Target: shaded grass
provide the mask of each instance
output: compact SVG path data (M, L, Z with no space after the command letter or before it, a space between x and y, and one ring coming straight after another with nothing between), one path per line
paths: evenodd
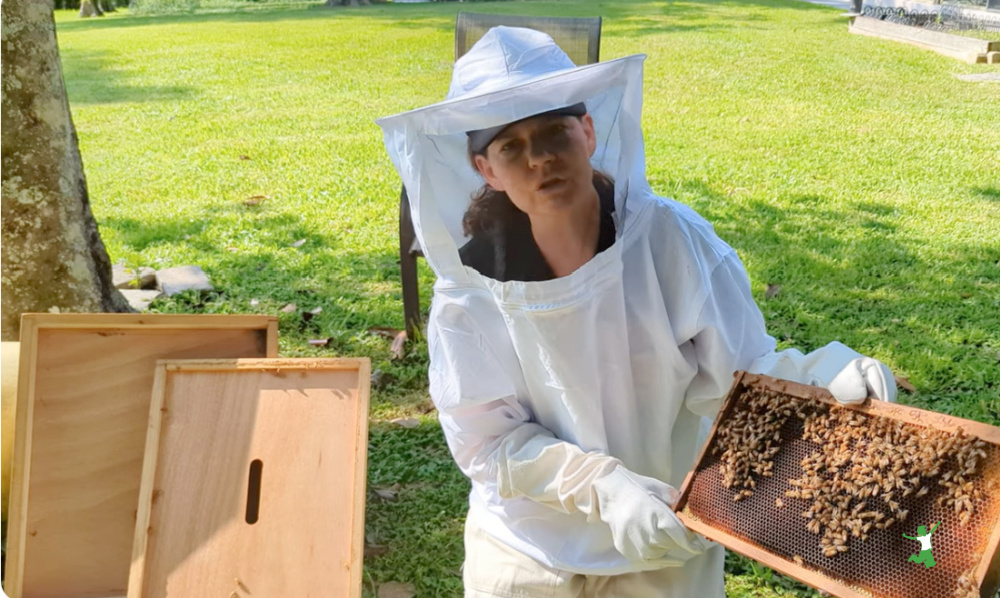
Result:
M153 304L160 312L279 313L282 355L366 355L391 381L373 392L369 479L371 487L399 486L396 501L369 495L368 540L389 550L366 561L366 592L386 581L414 582L420 596L455 596L460 594L461 532L468 484L452 464L426 394L426 346L418 340L403 360L390 360L388 342L365 332L372 325L402 327L397 238L398 182L373 119L443 99L450 75L454 14L466 4L405 4L343 9L265 7L241 12L80 20L71 13L57 14L60 49L94 209L112 259L156 268L192 263L204 266L219 291L205 295L188 294ZM644 117L649 179L654 188L697 208L742 255L770 329L782 345L810 350L836 339L884 361L918 388L905 402L1000 425L1000 118L996 111L996 84L959 82L953 73L987 72L994 66L968 65L906 46L849 35L838 11L791 0L655 2L566 2L477 3L477 12L604 16L603 58L646 52ZM797 587L734 556L727 563L730 596L786 596ZM421 302L428 306L432 275L421 263ZM413 415L423 423L411 431L386 422ZM767 284L781 284L777 297L763 299ZM330 338L327 347L310 347L309 338ZM318 307L323 311L306 322L300 312ZM260 194L267 197L254 207L243 202ZM289 302L299 306L294 314L278 311Z

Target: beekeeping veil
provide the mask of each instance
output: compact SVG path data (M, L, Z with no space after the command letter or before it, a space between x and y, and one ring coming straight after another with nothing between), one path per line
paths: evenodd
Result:
M467 132L504 125L538 114L584 102L594 121L598 146L591 165L616 180L616 215L624 215L622 203L631 184L645 184L640 124L642 54L598 64L576 67L548 35L529 29L497 27L489 31L465 56L456 61L451 87L444 102L376 121L384 130L385 145L407 189L417 238L432 269L442 279L466 281L468 274L459 259L458 249L466 240L462 232L462 218L473 193L483 186L483 180L470 164L467 155Z

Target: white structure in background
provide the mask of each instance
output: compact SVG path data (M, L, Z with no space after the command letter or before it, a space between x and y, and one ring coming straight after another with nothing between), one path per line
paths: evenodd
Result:
M892 9L901 10L913 15L927 14L934 15L938 14L947 20L965 24L972 23L976 26L984 29L1000 31L1000 0L978 0L963 2L953 0L942 2L938 0L937 2L914 0L863 0L866 15L873 9Z

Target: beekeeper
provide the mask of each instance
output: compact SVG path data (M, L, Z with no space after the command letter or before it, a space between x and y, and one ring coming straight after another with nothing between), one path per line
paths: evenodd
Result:
M641 130L642 54L577 68L548 36L526 28L493 28L456 64L445 102L379 120L387 149L407 188L417 238L437 278L428 325L430 391L454 459L472 484L465 536L465 596L649 596L707 598L724 596L723 548L688 531L670 509L698 451L702 417L714 418L737 370L744 369L829 388L840 402L859 402L870 396L892 400L896 390L886 366L835 342L806 356L794 349L776 353L737 253L716 236L711 225L687 207L655 195L647 183Z

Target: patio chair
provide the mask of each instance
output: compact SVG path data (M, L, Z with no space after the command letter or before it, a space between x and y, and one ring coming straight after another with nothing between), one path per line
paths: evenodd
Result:
M456 21L455 44L455 59L461 58L491 27L502 25L531 28L547 33L569 56L576 65L595 63L599 61L599 53L601 26L601 17L539 17L459 12ZM421 319L417 271L417 260L422 254L413 227L405 185L401 190L399 223L400 251L400 262L405 324L408 338L413 339L415 332L421 328Z

